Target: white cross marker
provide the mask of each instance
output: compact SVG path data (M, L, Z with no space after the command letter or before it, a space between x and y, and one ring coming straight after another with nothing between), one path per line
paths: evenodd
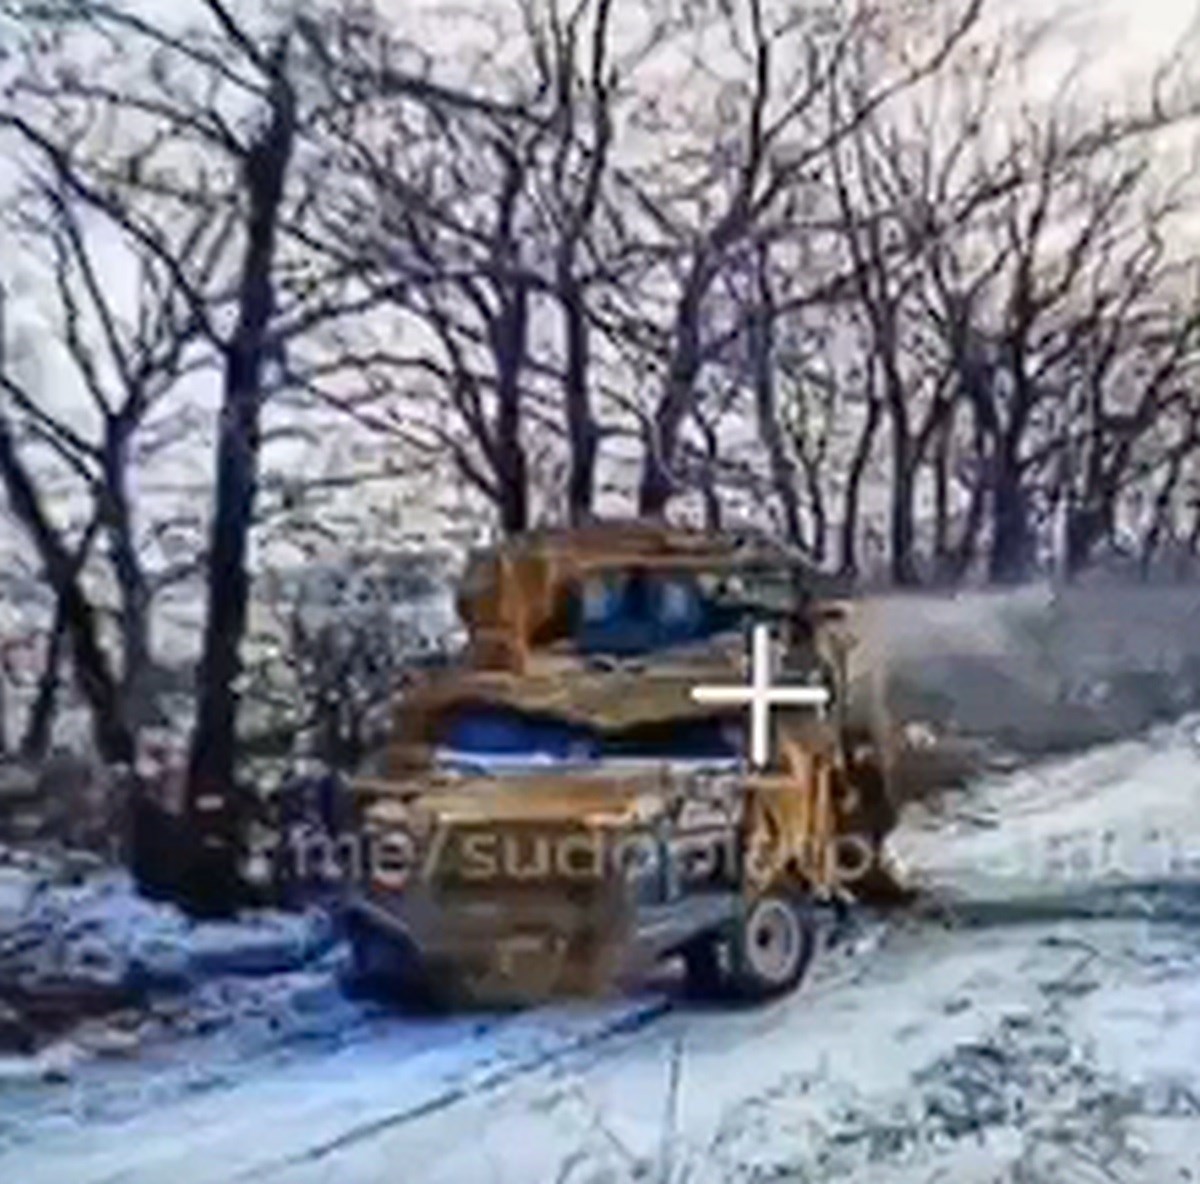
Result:
M808 706L821 708L829 704L830 694L826 687L809 685L773 685L771 681L774 672L770 630L766 624L756 624L752 634L751 686L699 686L692 689L691 696L695 702L709 704L746 704L750 706L751 730L751 761L759 770L767 766L769 758L769 731L770 711L773 706Z

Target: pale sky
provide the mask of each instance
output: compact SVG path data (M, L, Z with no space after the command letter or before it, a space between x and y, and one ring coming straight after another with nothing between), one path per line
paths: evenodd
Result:
M1195 19L1197 7L1196 0L1094 0L1090 6L1113 22L1115 37L1112 43L1113 57L1143 63L1169 51ZM1023 0L1029 4L1037 0Z

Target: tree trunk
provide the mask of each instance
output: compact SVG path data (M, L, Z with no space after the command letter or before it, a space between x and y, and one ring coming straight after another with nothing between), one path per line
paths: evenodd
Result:
M820 473L815 463L806 463L804 467L806 487L809 499L811 519L811 527L808 548L814 561L819 564L823 564L827 556L829 527L825 498L820 479Z
M197 718L190 751L187 803L189 829L197 845L181 886L185 902L198 914L227 914L237 903L241 804L235 788L237 697L236 681L240 671L240 648L246 626L249 586L246 557L255 501L260 440L261 380L273 308L273 270L277 225L294 141L295 115L293 94L281 72L273 78L269 125L252 145L243 164L248 208L245 246L238 298L238 320L233 336L226 348L222 421L217 443L215 506L207 569L207 613L199 675Z
M639 513L643 516L661 518L677 486L674 469L680 431L693 401L696 380L700 370L700 333L699 318L702 294L706 281L697 265L680 300L675 319L674 343L664 393L647 428L638 504Z
M79 581L77 564L46 516L30 477L18 455L6 421L0 418L0 476L7 493L11 510L33 542L60 605L73 656L76 681L92 715L94 741L99 754L106 762L132 764L135 749L133 735L124 716L119 687L98 636L95 610L86 597Z
M1106 532L1104 506L1087 505L1079 507L1069 507L1067 525L1066 572L1069 579L1073 578L1088 566L1095 546Z
M525 352L528 317L528 291L523 283L517 283L496 325L493 346L497 369L496 469L500 522L504 534L515 534L526 530L529 524L528 487L528 470L521 432L522 411L520 381Z
M119 617L124 661L122 683L122 693L130 726L135 731L148 722L150 705L147 682L150 669L149 623L150 619L150 592L136 547L132 511L126 486L127 464L127 441L118 429L110 432L105 446L101 518L108 537L112 565L120 593Z
M757 305L750 319L749 338L753 376L756 415L760 438L767 452L772 484L782 510L785 535L791 545L798 548L803 546L800 505L797 489L797 475L780 420L775 380L775 321L774 298L768 271L770 259L764 246L757 261Z
M898 416L893 407L892 424L892 455L891 498L889 522L890 566L892 582L899 586L910 586L918 583L913 560L914 534L913 510L914 492L914 473L912 441L905 420Z
M952 408L936 429L936 440L933 464L934 490L934 524L933 559L934 579L939 585L949 582L954 565L950 545L950 474L952 455L954 417Z
M881 404L873 395L868 398L866 418L856 444L847 477L843 518L841 526L840 565L841 575L852 577L859 575L858 550L859 511L862 484L870 459L881 418Z
M949 583L956 584L962 581L975 563L978 555L978 543L985 519L988 500L988 482L984 479L985 467L981 462L978 476L971 488L966 519L960 536L954 548L947 577ZM976 453L982 462L983 443L977 434Z
M1151 521L1143 540L1140 561L1142 578L1148 580L1164 535L1175 538L1176 498L1187 460L1197 442L1194 436L1194 423L1189 428L1187 438L1172 450L1166 475L1155 498Z
M686 409L691 399L691 385L683 378L672 380L672 391L664 399L654 417L652 425L646 436L642 476L639 490L638 511L644 517L661 518L678 485L673 472L679 432L683 422Z
M1004 445L994 458L992 486L992 537L989 561L989 578L994 582L1004 584L1021 582L1028 574L1031 560L1031 547L1026 494L1021 482L1015 459L1010 448Z
M588 327L582 294L577 283L564 277L559 281L563 294L563 312L566 343L565 408L570 455L567 497L569 520L576 525L585 523L592 518L596 461L598 445L598 430L592 414L588 387L589 367L589 350Z
M39 763L49 750L55 716L57 709L62 653L66 632L66 621L62 599L56 599L55 614L48 640L46 659L39 678L36 695L28 716L19 749L22 760L32 763Z
M720 453L720 443L716 424L703 417L698 408L694 417L703 439L705 450L705 460L700 481L700 489L704 511L705 529L712 534L723 531L724 521L723 509L719 493L717 476Z

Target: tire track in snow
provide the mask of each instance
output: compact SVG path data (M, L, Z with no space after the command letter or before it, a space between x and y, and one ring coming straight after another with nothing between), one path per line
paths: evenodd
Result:
M596 1030L568 1038L558 1046L498 1066L473 1079L469 1078L446 1087L432 1096L395 1112L349 1128L338 1135L295 1154L265 1165L258 1165L233 1177L238 1180L259 1178L271 1172L304 1163L319 1161L349 1147L511 1084L518 1079L554 1065L573 1055L626 1035L641 1031L674 1009L676 1005L671 997L663 996L601 1024Z
M500 1064L474 1077L454 1082L432 1096L382 1116L350 1127L341 1133L294 1154L251 1168L234 1178L240 1180L262 1179L288 1168L321 1161L354 1146L510 1086L537 1073L560 1066L580 1054L593 1053L602 1058L625 1037L640 1033L673 1015L683 1017L697 1013L673 993L657 997L614 1018L603 1018L594 1029L569 1037L553 1047ZM807 985L801 989L801 996L815 999L845 989L865 976L892 928L888 921L865 919L858 913L823 934L827 943ZM529 1020L546 1019L553 1011L529 1012Z

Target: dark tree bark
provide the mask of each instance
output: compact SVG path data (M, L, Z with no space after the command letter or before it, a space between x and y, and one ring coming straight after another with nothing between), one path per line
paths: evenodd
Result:
M828 551L829 524L824 490L822 486L820 467L817 461L804 464L805 481L810 505L811 528L807 546L814 562L821 565L825 562Z
M247 207L246 239L239 286L237 326L225 349L224 394L216 460L216 492L207 571L207 612L198 678L198 705L189 761L187 809L197 849L183 895L196 913L225 912L235 904L241 805L235 784L240 650L246 626L249 586L246 557L257 489L263 368L269 352L274 295L273 270L279 216L296 133L295 97L285 74L286 43L281 43L272 54L269 122L247 149L243 164Z
M576 525L586 523L592 516L596 466L599 441L599 431L592 412L589 385L589 330L582 291L572 282L560 279L566 335L566 365L564 391L570 460L567 495L569 520Z
M918 582L914 562L914 505L915 451L902 400L889 399L891 433L891 493L889 509L889 551L891 580L898 586L914 585Z
M1003 584L1018 583L1028 575L1032 560L1032 540L1028 509L1028 497L1010 441L1006 439L1003 446L993 455L991 485L991 517L992 535L988 566L989 577L992 582Z
M61 600L56 602L56 611L48 641L45 663L39 676L36 694L28 716L19 748L21 759L31 763L39 763L48 753L56 713L61 672L62 652L66 636L66 621Z
M935 582L942 584L949 582L953 568L950 544L950 532L951 464L953 441L954 415L952 407L936 430L933 461L934 501L934 520L933 565Z
M776 371L775 344L777 311L769 271L769 252L765 246L759 246L756 262L756 294L748 331L748 346L751 356L756 417L760 438L767 453L773 488L781 506L785 536L792 547L804 547L799 496L797 492L797 475L780 420L775 378Z
M1169 523L1176 493L1183 471L1186 454L1181 448L1171 454L1166 474L1155 497L1150 524L1143 537L1139 562L1142 579L1149 579L1164 535L1169 532Z
M590 42L591 56L587 111L591 140L578 197L574 199L564 191L570 187L572 148L576 121L574 32L559 35L556 47L557 75L553 80L557 88L562 134L554 175L562 206L563 231L556 258L555 288L562 312L565 343L564 404L569 451L567 502L569 520L574 524L586 523L592 516L596 468L600 434L593 412L591 396L591 327L588 315L588 293L578 271L580 247L595 218L612 143L611 86L607 62L612 0L598 0Z
M507 535L527 530L529 520L527 464L521 430L522 418L522 400L521 377L525 355L528 321L528 291L524 284L518 282L506 297L503 313L494 323L493 351L496 361L498 406L495 431L495 448L498 501L501 528Z
M37 691L27 719L19 750L22 759L32 763L40 762L48 752L58 705L63 654L67 639L67 621L62 599L56 596L54 617L48 637L46 658L38 680ZM73 562L76 576L83 569L100 521L97 516L89 526L74 555Z
M11 510L33 541L49 583L57 597L71 647L78 686L92 713L95 744L103 760L116 764L133 764L135 739L122 708L120 689L98 635L96 615L81 587L77 564L45 514L34 485L17 452L7 421L0 417L0 480L4 484Z
M848 471L840 536L840 570L842 575L848 577L858 576L860 569L858 553L859 513L862 485L882 418L882 406L873 391L868 391L865 419L857 441Z
M674 471L681 429L693 402L695 384L701 368L701 340L700 319L703 296L710 282L706 270L697 260L678 305L674 323L674 339L664 393L646 428L645 452L638 497L639 514L660 519L676 490L677 482Z
M115 427L108 434L102 459L103 485L100 495L100 519L108 538L112 568L121 591L119 616L124 660L121 691L131 726L136 729L148 721L150 706L147 684L151 661L149 629L151 594L135 542L133 515L127 488L127 433Z
M900 261L890 257L883 230L888 207L867 142L867 126L858 127L849 144L851 160L843 160L843 147L839 142L832 143L829 158L839 212L840 229L852 269L857 299L869 334L871 366L877 366L881 400L887 412L890 431L891 489L889 508L888 541L890 574L894 583L902 586L917 583L914 560L913 490L917 457L909 400L909 392L901 366L901 323L904 301L903 268ZM838 95L831 91L830 101L835 113L839 110Z

